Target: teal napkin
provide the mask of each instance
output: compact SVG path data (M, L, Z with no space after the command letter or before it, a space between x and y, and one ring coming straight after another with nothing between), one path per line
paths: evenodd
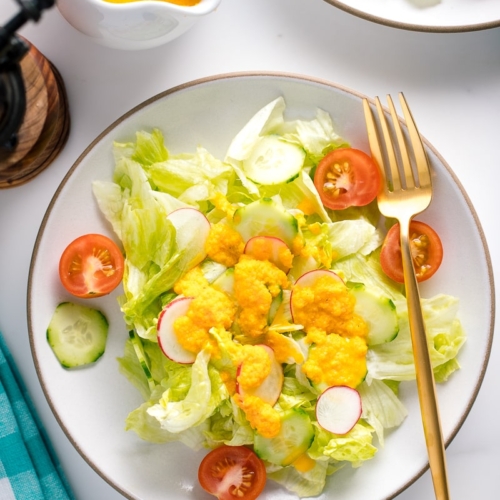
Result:
M0 500L61 500L74 499L66 479L25 387L12 357L0 332Z

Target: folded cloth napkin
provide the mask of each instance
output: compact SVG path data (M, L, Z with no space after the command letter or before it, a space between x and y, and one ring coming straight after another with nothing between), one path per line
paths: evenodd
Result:
M51 445L24 385L3 337L0 332L0 500L61 500L74 499L73 495Z

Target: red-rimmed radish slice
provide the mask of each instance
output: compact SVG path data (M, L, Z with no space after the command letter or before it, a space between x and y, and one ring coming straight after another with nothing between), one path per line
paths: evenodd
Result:
M317 281L325 276L330 278L341 283L344 283L342 279L334 272L330 270L322 269L316 269L307 272L300 276L296 281L293 288L300 287L310 287L314 286ZM294 316L293 311L293 297L294 293L292 289L290 296L290 309L292 317Z
M316 417L319 425L326 430L332 433L342 435L347 433L353 428L360 418L362 411L362 404L360 395L357 390L347 386L332 386L325 390L319 397L316 404Z
M245 242L255 236L273 236L282 239L292 249L295 239L299 234L299 228L297 219L274 200L269 198L262 198L258 200L237 209L233 217L234 228L239 232Z
M211 227L210 223L204 214L195 208L186 207L174 210L166 217L174 226L176 230L176 241L178 249L184 252L183 259L188 268L192 268L204 260L206 256L205 246Z
M167 304L160 314L157 326L157 335L159 347L166 356L173 361L183 364L193 364L196 358L196 354L185 349L181 345L178 340L174 330L174 323L176 319L186 315L193 298L189 297L180 297Z
M330 270L324 269L316 269L307 272L302 275L296 280L295 285L303 287L313 286L317 280L325 276L328 276L337 281L343 283L343 281L338 274Z
M258 260L267 260L286 273L288 272L291 266L291 257L290 259L290 263L287 262L288 258L287 254L291 256L289 248L282 239L272 236L256 236L249 239L246 244L244 249L244 253Z
M288 275L291 280L295 282L299 277L309 272L315 270L319 270L320 266L317 260L313 256L295 255L293 262L293 266Z
M278 363L275 357L273 349L265 345L259 344L259 346L265 349L271 359L271 369L269 374L259 386L252 390L244 390L242 386L238 381L238 378L241 372L243 363L237 369L237 378L236 390L241 396L252 395L258 397L272 406L276 403L281 393L284 379L283 369L280 363Z

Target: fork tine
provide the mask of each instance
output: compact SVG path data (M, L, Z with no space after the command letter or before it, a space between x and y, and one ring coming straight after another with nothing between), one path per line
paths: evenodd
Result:
M390 177L393 191L397 191L401 189L401 183L397 160L390 130L389 129L386 117L378 97L376 97L375 100L377 110L386 148L386 152L388 161L388 166L390 173Z
M383 154L381 148L376 125L374 119L373 113L368 101L365 97L363 100L363 106L367 131L369 142L371 154L377 163L382 174L385 180L386 176L384 166L384 159Z
M404 137L401 126L394 104L390 95L387 95L387 100L398 145L406 190L407 189L415 188L415 179L411 164L405 137Z
M406 123L410 139L414 152L420 187L430 187L431 183L430 169L423 143L412 114L407 103L403 93L399 93L399 98L403 113Z

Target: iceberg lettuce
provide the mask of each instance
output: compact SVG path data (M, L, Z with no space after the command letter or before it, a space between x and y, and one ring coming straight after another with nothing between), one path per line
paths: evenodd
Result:
M113 154L116 163L123 158L129 158L145 166L148 166L154 163L164 161L168 158L168 152L165 146L163 134L157 129L153 129L151 133L143 130L136 132L135 137L135 142L130 142L124 143L114 142L113 147Z
M449 376L450 372L458 367L458 363L448 364L451 360L455 359L466 338L462 325L457 317L459 301L456 297L440 294L433 297L421 299L424 319L428 341L431 364L438 373L441 366L447 364L446 376ZM367 355L367 364L368 370L367 381L369 382L373 379L385 379L401 381L415 379L415 369L406 300L394 301L399 319L399 333L393 341L370 348Z
M227 390L222 382L218 371L208 366L210 358L210 352L202 350L198 355L195 362L189 369L191 378L189 390L184 398L179 400L175 396L176 386L171 386L165 391L159 401L147 409L147 413L160 423L161 428L173 433L178 433L199 425L209 418L220 403L228 397Z
M268 465L266 468L268 477L293 492L301 498L317 496L322 493L325 486L326 477L329 472L329 465L328 461L317 461L314 467L310 470L306 472L299 472L294 466L283 467Z
M203 449L206 441L205 434L208 428L208 420L196 426L188 428L182 431L173 433L163 428L158 420L150 415L148 411L152 407L152 402L146 402L130 413L127 418L125 430L130 430L136 433L143 440L154 443L164 443L178 441L195 450Z
M366 424L359 422L354 427L351 431L344 435L335 435L323 429L317 425L317 431L313 442L308 451L310 457L319 461L332 459L341 462L343 461L350 462L353 467L359 467L363 462L372 458L377 453L377 448L372 444L373 436L373 428Z
M155 187L162 192L166 193L191 206L206 210L208 200L218 193L227 194L229 184L233 181L234 175L233 168L212 156L206 149L198 147L195 153L189 154L170 155L166 161L154 163L147 170L148 178Z
M392 389L382 381L378 380L372 380L370 384L364 382L357 388L362 398L362 418L374 428L378 437L380 444L384 445L384 429L392 428L401 425L408 413L404 405L398 398Z
M244 172L244 161L248 159L261 138L267 135L277 135L284 141L298 145L305 150L306 154L304 169L308 171L313 168L327 151L349 145L334 130L333 124L330 115L323 110L318 109L315 120L285 120L284 113L286 108L284 99L280 96L259 110L247 123L233 139L228 148L224 161L232 166L242 184L251 195L261 197L273 195L266 191L266 186L262 187L249 180ZM325 209L318 206L319 213L324 219L328 219Z

